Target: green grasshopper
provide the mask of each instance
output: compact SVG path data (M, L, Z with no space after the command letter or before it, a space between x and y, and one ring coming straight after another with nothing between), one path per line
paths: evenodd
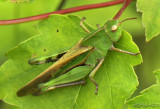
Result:
M98 26L98 29L92 32L91 32L87 29L83 23L85 18L82 18L80 25L88 34L87 36L83 38L74 46L69 50L63 51L61 52L57 55L46 56L37 58L33 58L29 60L29 64L40 64L48 62L54 62L52 65L36 77L23 87L17 92L17 96L24 96L29 94L38 95L43 94L43 93L57 88L71 86L75 85L86 84L84 79L88 74L90 79L96 86L95 93L96 95L98 91L98 84L93 78L97 71L101 66L104 61L104 59L107 54L108 50L112 50L125 53L132 55L137 55L140 53L133 53L115 48L113 45L113 43L118 41L120 38L122 34L122 30L120 26L121 23L130 19L126 19L120 22L117 20L110 20L105 23L103 27Z

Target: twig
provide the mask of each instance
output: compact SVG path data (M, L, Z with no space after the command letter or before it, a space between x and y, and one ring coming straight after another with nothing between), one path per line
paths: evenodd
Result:
M56 10L61 10L64 5L66 2L66 0L61 0L61 1L59 5Z
M119 19L122 14L127 7L132 1L133 0L125 0L124 3L124 4L117 14L115 16L113 19Z
M86 10L90 9L99 8L110 6L122 3L125 1L123 0L115 0L117 1L112 1L103 3L95 4L87 5L76 7L65 9L53 12L43 14L29 17L21 18L19 19L5 20L0 21L0 25L4 25L15 24L27 22L32 21L43 19L45 19L49 17L49 15L54 14L65 14L79 11Z

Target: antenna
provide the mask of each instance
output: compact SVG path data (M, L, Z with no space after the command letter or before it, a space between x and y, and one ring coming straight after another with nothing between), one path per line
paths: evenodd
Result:
M114 33L116 31L120 24L128 20L136 19L138 18L128 18L126 19L125 19L118 23L118 25L113 25L111 29Z
M126 19L125 19L118 23L118 26L122 23L128 20L138 19L136 18L128 18Z

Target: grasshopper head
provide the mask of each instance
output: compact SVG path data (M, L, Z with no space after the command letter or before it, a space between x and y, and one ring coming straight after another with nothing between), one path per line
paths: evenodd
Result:
M136 18L130 18L126 19L120 22L117 20L110 20L104 25L105 31L106 33L113 42L117 42L120 38L122 34L122 30L120 26L122 22L123 23L125 21L134 19L138 19Z
M117 20L109 20L105 25L105 27L104 25L105 31L106 33L113 42L115 42L119 40L121 36L122 32L122 30L120 26L120 22Z

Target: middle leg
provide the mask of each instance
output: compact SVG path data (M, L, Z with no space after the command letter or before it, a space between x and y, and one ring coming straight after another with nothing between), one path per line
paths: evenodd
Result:
M98 64L93 70L90 74L89 76L90 80L96 85L95 95L96 94L98 93L98 84L97 83L93 78L96 73L101 66L104 61L104 59L99 60L99 63Z
M127 54L133 55L137 55L141 53L140 52L136 53L134 53L126 51L116 48L112 45L113 46L109 49L120 52Z

